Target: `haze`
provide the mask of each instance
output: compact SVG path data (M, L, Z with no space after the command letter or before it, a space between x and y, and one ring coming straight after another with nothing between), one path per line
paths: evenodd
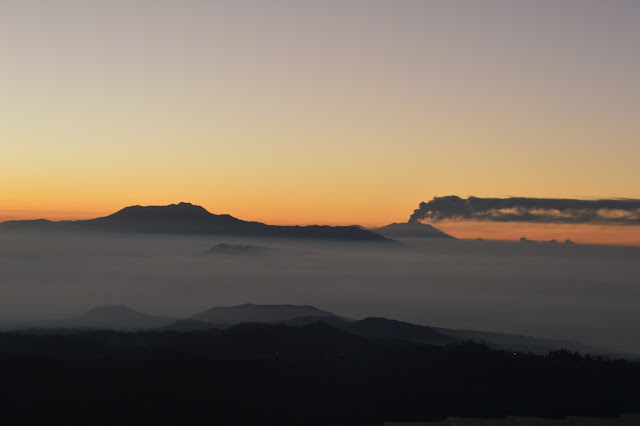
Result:
M640 315L636 302L640 296L637 278L640 272L639 250L635 248L595 246L554 246L478 241L411 239L380 248L361 244L223 237L181 237L89 234L73 235L2 232L0 236L0 320L59 318L80 314L95 306L107 304L126 304L142 312L179 317L187 317L211 307L247 303L308 304L351 318L380 316L426 325L513 333L573 340L631 352L640 352ZM250 244L287 250L249 255L203 255L205 251L222 242Z
M512 425L543 422L592 423L586 416L614 416L609 423L629 423L638 419L618 414L640 412L640 139L640 1L634 0L217 0L0 0L0 358L0 375L7 383L0 411L10 424L75 424L99 414L104 424L401 424L396 422L482 422L481 417Z

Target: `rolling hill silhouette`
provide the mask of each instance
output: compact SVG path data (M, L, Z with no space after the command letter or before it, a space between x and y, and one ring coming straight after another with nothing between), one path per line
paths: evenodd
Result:
M168 326L169 325L175 323L176 319L166 316L158 316L146 314L136 311L125 305L106 305L93 308L84 314L70 318L49 320L6 321L0 322L0 330L39 330L46 334L46 330L75 329L116 330L122 331L141 330L149 330Z
M594 354L618 357L627 355L602 347L569 340L547 338L513 334L472 330L449 329L434 327L434 330L438 332L462 341L471 341L480 342L496 348L511 351L515 351L542 355L552 350L558 350L563 349L584 354Z
M285 323L289 325L297 325L302 326L320 322L361 337L368 338L392 340L400 340L424 344L443 345L462 340L451 336L427 326L422 326L394 320L378 317L371 317L357 321L345 320L338 317L300 317Z
M94 308L82 315L61 322L61 325L68 327L74 327L102 329L126 330L141 329L150 329L165 326L176 321L170 317L150 315L136 311L125 305L106 305Z
M228 307L215 307L200 313L193 315L190 319L216 324L264 323L279 322L283 322L300 317L334 317L339 318L335 314L307 305L302 306L294 305L259 305L248 303L246 304Z
M469 330L460 330L423 326L400 321L377 317L371 317L360 320L353 320L307 305L260 305L248 303L242 305L212 308L185 319L177 319L165 316L148 315L134 310L125 305L100 306L92 309L85 314L67 319L56 320L0 321L0 330L10 331L27 331L38 334L54 334L72 329L81 330L85 329L126 331L139 330L168 330L180 332L196 332L214 329L222 330L245 324L284 325L302 327L319 323L359 337L388 340L397 340L421 344L444 345L456 342L472 341L479 342L504 350L544 354L549 351L562 349L580 353L631 358L636 359L638 354L625 354L617 351L573 341L492 332Z
M0 224L3 229L30 230L73 230L138 233L167 234L232 235L243 236L341 240L391 242L391 240L373 232L353 226L326 226L322 225L298 226L279 226L241 220L227 214L219 215L211 213L202 207L188 203L183 202L164 206L129 206L109 216L86 220L52 222L47 220L9 221Z

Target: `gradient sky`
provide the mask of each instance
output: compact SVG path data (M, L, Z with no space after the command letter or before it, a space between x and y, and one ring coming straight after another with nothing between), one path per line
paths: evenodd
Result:
M266 1L142 0L81 1L77 0L0 0L0 220L41 217L53 219L95 217L132 204L164 204L187 201L244 219L277 224L361 224L369 227L407 219L419 202L443 195L498 197L640 198L640 53L640 2L632 0L439 1L415 0Z

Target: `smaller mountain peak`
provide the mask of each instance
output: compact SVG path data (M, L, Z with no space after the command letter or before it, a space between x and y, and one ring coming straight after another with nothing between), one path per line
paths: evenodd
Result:
M89 314L102 313L107 313L136 312L124 303L120 305L106 305L98 306L93 308L88 312Z
M441 231L429 224L417 222L404 222L402 223L393 223L376 229L372 229L372 231L390 238L402 237L435 238L453 238L453 237Z

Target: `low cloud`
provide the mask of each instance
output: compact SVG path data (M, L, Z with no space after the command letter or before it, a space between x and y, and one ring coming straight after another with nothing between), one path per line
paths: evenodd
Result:
M640 199L607 199L591 200L514 197L508 198L481 198L471 196L465 199L451 194L451 196L435 197L430 202L422 202L410 217L409 222L416 222L423 220L435 222L448 219L459 220L472 220L502 222L557 223L576 224L638 225L640 225Z

